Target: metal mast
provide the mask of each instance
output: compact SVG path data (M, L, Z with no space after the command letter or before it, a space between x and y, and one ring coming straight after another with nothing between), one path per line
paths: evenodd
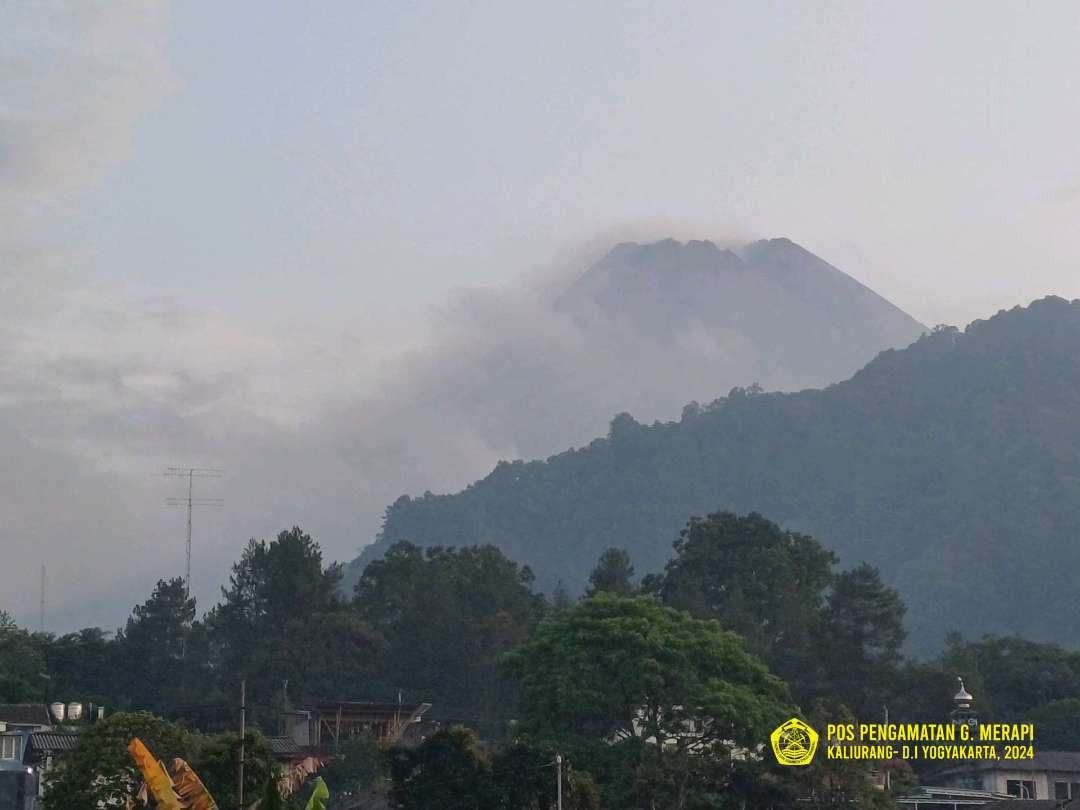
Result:
M185 598L190 597L193 506L221 506L225 503L222 498L193 497L193 478L198 477L219 478L223 476L223 470L218 468L198 467L169 467L164 475L168 477L185 477L188 481L188 492L186 497L180 498L167 498L166 503L171 506L187 506L186 560L184 581L185 589Z
M45 633L45 618L46 612L45 608L46 600L46 566L42 564L40 574L40 605L39 628L41 633Z

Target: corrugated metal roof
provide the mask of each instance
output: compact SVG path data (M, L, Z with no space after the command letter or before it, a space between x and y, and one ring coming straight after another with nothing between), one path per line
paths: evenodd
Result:
M274 755L290 755L299 754L301 751L300 747L292 737L284 736L275 736L269 738L271 750Z
M33 751L51 753L72 751L77 746L79 735L74 732L35 732L30 735L30 746Z

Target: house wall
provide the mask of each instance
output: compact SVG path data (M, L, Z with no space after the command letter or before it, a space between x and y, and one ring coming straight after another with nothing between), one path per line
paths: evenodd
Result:
M1080 783L1080 771L1059 772L1041 771L1029 771L1001 769L983 772L983 790L1003 793L1007 793L1007 784L1009 780L1023 780L1035 782L1036 795L1032 798L1043 800L1055 798L1055 781L1074 783Z
M0 771L19 771L26 770L23 762L27 745L29 741L29 733L18 730L11 730L0 733L0 740L14 740L15 754L14 758L2 756L5 743L0 742Z

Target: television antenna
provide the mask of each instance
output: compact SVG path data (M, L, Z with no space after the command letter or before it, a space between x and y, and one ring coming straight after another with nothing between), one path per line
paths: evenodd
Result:
M165 499L168 506L186 506L187 513L186 561L184 582L185 590L185 600L190 597L192 530L193 508L198 506L219 507L224 505L224 499L213 497L193 497L193 484L194 478L223 478L224 471L220 468L200 467L184 467L174 466L168 468L164 474L167 477L187 478L188 484L187 497L173 497Z

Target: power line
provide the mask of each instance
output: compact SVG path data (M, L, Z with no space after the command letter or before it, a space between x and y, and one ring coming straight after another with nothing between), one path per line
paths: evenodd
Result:
M193 481L194 477L207 478L223 478L224 471L220 468L198 467L185 467L173 466L168 468L164 474L167 477L182 477L188 479L188 492L186 497L174 498L166 498L166 504L172 506L187 506L187 514L186 561L184 582L185 590L185 600L190 597L192 535L192 520L193 506L224 506L224 500L220 498L193 497Z

